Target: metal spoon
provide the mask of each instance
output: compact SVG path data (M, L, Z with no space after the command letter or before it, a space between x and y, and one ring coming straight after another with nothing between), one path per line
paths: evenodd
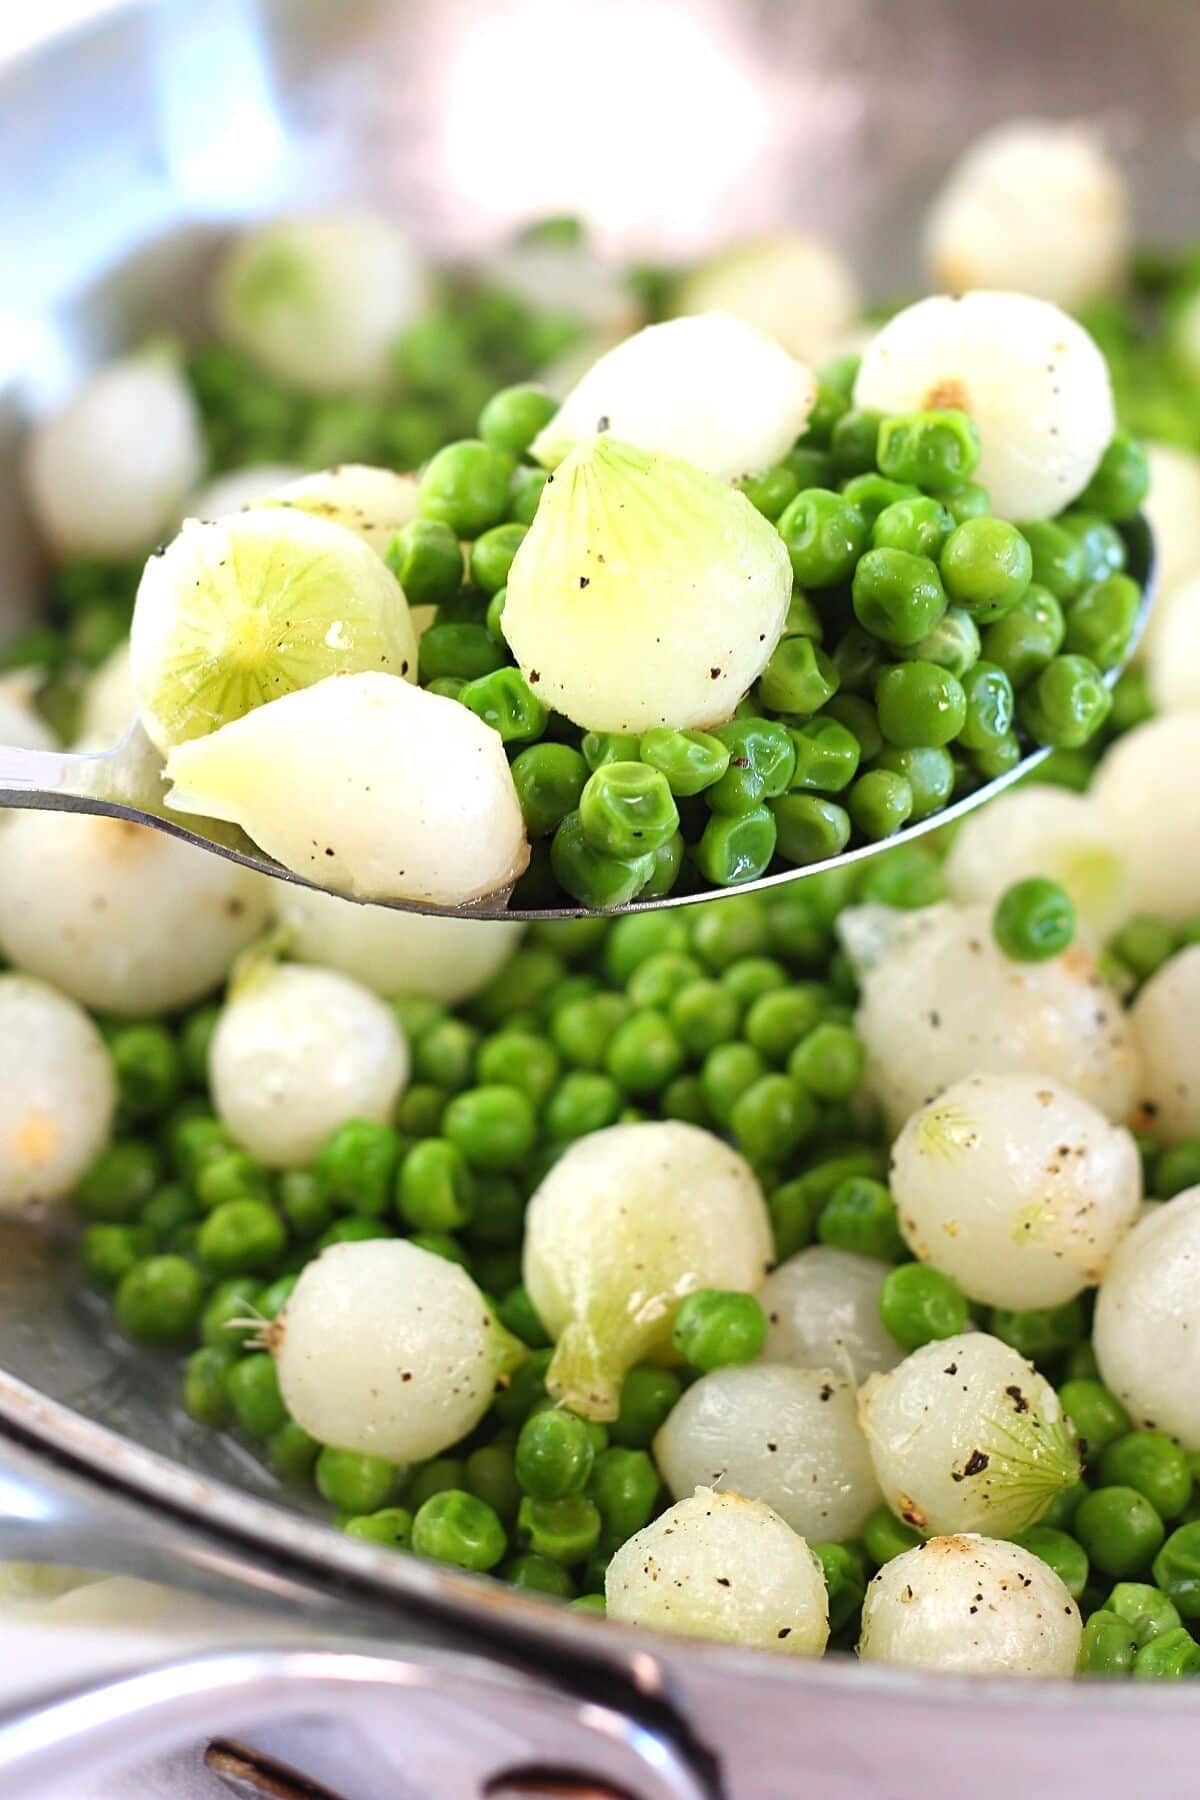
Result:
M286 869L259 849L238 827L219 821L172 814L162 798L162 760L136 720L119 746L100 754L19 749L0 745L0 809L24 808L104 815L152 827L276 878L312 888L320 885ZM735 888L697 886L611 910L615 912L649 911L747 891L762 890L853 864L959 819L1016 782L1043 761L1050 751L1038 748L1022 759L1013 769L970 792L951 805L885 839L868 843L813 864L786 867ZM505 890L456 909L410 900L362 902L411 911L461 917L511 919L586 917L588 909L575 905L526 905ZM1123 526L1130 574L1142 585L1142 602L1125 661L1104 675L1110 688L1128 664L1144 630L1153 596L1156 569L1154 535L1141 512Z

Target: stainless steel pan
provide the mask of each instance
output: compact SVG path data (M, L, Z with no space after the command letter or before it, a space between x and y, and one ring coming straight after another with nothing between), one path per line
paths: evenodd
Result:
M163 323L195 333L202 271L216 237L249 213L350 195L384 202L439 251L474 249L519 216L566 206L592 214L615 249L681 253L783 218L826 232L853 253L880 293L918 282L914 220L948 156L986 123L1021 112L1100 115L1132 168L1147 235L1196 235L1200 16L1186 0L693 0L164 0L67 39L0 76L0 614L13 623L36 604L37 566L12 469L22 422L106 352ZM63 1242L5 1226L0 1250L0 1554L145 1574L292 1612L296 1643L189 1661L0 1721L0 1790L7 1800L78 1790L82 1777L174 1743L233 1730L351 1800L532 1791L603 1795L902 1796L1193 1793L1200 1784L1200 1704L1195 1689L969 1683L880 1672L837 1661L812 1665L628 1632L492 1585L346 1539L310 1516L237 1446L192 1426L176 1407L173 1367L119 1343L74 1281Z

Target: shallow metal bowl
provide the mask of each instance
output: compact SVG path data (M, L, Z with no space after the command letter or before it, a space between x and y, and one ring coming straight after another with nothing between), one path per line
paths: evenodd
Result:
M387 204L438 252L474 251L517 219L560 208L587 213L615 252L685 253L784 219L818 230L849 249L879 294L919 285L916 220L949 156L987 123L1016 114L1088 115L1105 123L1133 175L1143 233L1162 239L1196 234L1200 17L1180 0L1012 0L991 7L943 0L408 0L392 5L363 0L164 0L66 40L0 75L0 228L5 272L0 291L0 626L35 608L39 568L14 475L15 448L25 422L106 353L156 326L198 334L204 269L218 236L254 213L349 196ZM387 1655L263 1653L185 1667L0 1728L0 1785L7 1797L46 1793L81 1752L93 1769L130 1748L234 1719L281 1753L296 1753L295 1716L330 1711L354 1725L329 1787L342 1795L514 1793L513 1770L540 1765L545 1791L648 1795L1003 1796L1070 1792L1191 1794L1200 1778L1200 1705L1192 1688L974 1683L770 1657L626 1632L481 1581L353 1542L321 1525L236 1445L191 1425L177 1408L175 1368L120 1344L75 1282L63 1242L9 1226L0 1246L0 1553L144 1573L304 1611L306 1641L329 1644L335 1630L387 1641ZM362 1749L384 1703L390 1727Z

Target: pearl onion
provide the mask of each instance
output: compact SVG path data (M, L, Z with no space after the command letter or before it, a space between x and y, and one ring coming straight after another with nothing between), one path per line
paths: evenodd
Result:
M819 1656L828 1638L828 1601L821 1567L804 1541L770 1507L737 1495L704 1489L677 1503L619 1548L611 1559L605 1575L607 1614L612 1620L795 1655Z
M1091 796L1119 844L1127 865L1130 910L1154 913L1179 926L1200 911L1200 803L1194 774L1200 763L1200 714L1187 712L1153 718L1117 740L1103 756L1093 781Z
M816 1542L856 1538L882 1498L857 1416L853 1384L830 1370L802 1369L759 1362L710 1372L687 1389L654 1439L654 1457L675 1498L684 1498L701 1484L722 1486L772 1507L795 1531Z
M1130 1012L1142 1061L1141 1093L1150 1117L1148 1122L1155 1135L1169 1143L1200 1134L1200 945L1192 945L1170 958L1141 989Z
M43 983L17 974L0 975L0 1064L6 1073L0 1087L0 1213L14 1212L31 1202L53 1202L66 1197L107 1140L116 1106L116 1081L102 1036L79 1006Z
M995 513L1024 522L1056 515L1084 490L1115 430L1115 411L1107 363L1085 329L1051 303L1021 293L977 291L955 298L934 295L903 310L886 324L864 353L854 391L855 406L893 414L929 408L958 408L972 415L981 435L982 455L976 478L988 489Z
M1059 1079L1114 1121L1129 1117L1137 1093L1137 1057L1132 1035L1119 1001L1098 972L1091 955L1077 942L1062 956L1037 964L1008 960L993 939L990 907L938 905L909 914L878 907L856 908L842 914L837 928L860 972L861 996L855 1023L867 1049L866 1082L897 1131L914 1111L955 1081L971 1073L1035 1072Z
M275 1360L283 1400L293 1418L321 1442L404 1464L438 1455L475 1428L492 1401L499 1376L521 1358L520 1348L497 1322L474 1282L460 1266L401 1239L331 1245L305 1267L284 1309L267 1331L268 1343Z
M1139 1426L1168 1432L1192 1452L1200 1452L1200 1188L1192 1188L1151 1211L1129 1232L1117 1250L1098 1295L1092 1339L1104 1382L1122 1400Z
M408 1048L391 1007L361 985L334 971L297 965L257 968L234 988L222 1012L210 1045L209 1076L215 1110L237 1143L271 1167L300 1167L312 1160L334 1128L350 1118L390 1119L409 1074Z
M1016 1545L975 1533L936 1537L888 1561L868 1584L858 1651L861 1660L971 1674L1072 1676L1083 1638L1079 1610L1059 1577L1040 1557Z
M745 242L708 260L685 277L677 293L676 308L681 314L726 313L742 321L781 344L792 355L817 364L836 353L859 315L861 299L853 270L838 252L816 239L792 231Z
M806 1369L832 1368L851 1375L856 1382L895 1365L904 1354L879 1318L879 1295L890 1265L875 1258L816 1244L792 1256L769 1275L758 1296L768 1319L768 1332L762 1353L765 1361Z
M917 1530L935 1532L987 1530L1009 1537L1037 1521L1056 1495L1078 1478L1079 1462L1073 1434L1064 1418L1057 1393L1015 1350L985 1333L966 1333L924 1345L888 1373L871 1377L859 1394L860 1417L886 1503Z
M242 949L263 930L268 914L267 883L253 872L153 830L112 818L28 811L12 816L5 825L0 870L0 945L13 965L51 982L87 1006L127 1016L163 1013L191 1003L217 987Z
M1119 1239L1136 1218L1141 1196L1140 1159L1132 1137L1054 1079L1036 1074L974 1075L952 1086L908 1121L893 1149L891 1184L904 1235L915 1255L955 1279L971 1299L1000 1307L1029 1308L1059 1305L1099 1280Z

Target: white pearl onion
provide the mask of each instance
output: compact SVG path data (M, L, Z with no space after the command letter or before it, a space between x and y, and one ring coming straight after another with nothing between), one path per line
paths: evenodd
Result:
M360 984L334 971L297 964L258 968L236 985L220 1016L209 1050L209 1076L215 1110L237 1143L271 1167L301 1167L312 1160L334 1128L351 1118L389 1119L409 1076L409 1050L391 1007Z
M868 1375L894 1367L904 1354L879 1317L879 1296L889 1265L876 1258L815 1244L792 1256L769 1275L758 1295L768 1320L768 1331L762 1354L765 1361L807 1369L834 1368L861 1383Z
M1119 1245L1098 1295L1092 1339L1104 1382L1122 1400L1138 1425L1167 1432L1193 1452L1200 1452L1200 1188L1192 1188L1148 1212Z
M42 982L17 974L0 975L0 1064L5 1074L0 1086L0 1213L14 1212L32 1202L54 1202L65 1197L107 1141L116 1105L116 1084L111 1061L99 1032L79 1006Z
M1141 989L1130 1011L1142 1063L1141 1093L1149 1127L1157 1137L1169 1143L1200 1134L1200 945L1191 945L1170 958Z
M955 1279L971 1299L1000 1307L1027 1308L1059 1305L1100 1280L1118 1240L1136 1218L1141 1196L1140 1159L1132 1136L1054 1079L1037 1074L968 1076L911 1117L897 1141L892 1154L891 1184L904 1235L915 1255Z
M969 1332L922 1346L890 1372L869 1378L859 1396L860 1417L885 1500L899 1516L922 1532L990 1530L997 1535L1011 1536L1037 1521L1056 1494L1076 1480L1079 1468L1074 1438L1053 1387L1010 1346L983 1332Z
M284 1401L295 1420L321 1442L403 1464L436 1456L472 1430L491 1404L499 1375L521 1357L513 1339L499 1326L474 1282L460 1266L404 1240L378 1240L332 1245L305 1266L287 1304L267 1332Z
M1090 953L1078 942L1062 955L1041 963L1019 963L1006 958L993 938L990 907L939 905L906 914L875 907L854 908L842 915L837 928L860 973L861 997L855 1023L867 1049L866 1082L897 1131L915 1110L957 1080L971 1073L1035 1072L1058 1078L1113 1121L1129 1117L1137 1092L1137 1059L1131 1031L1118 998L1102 978Z
M819 1656L828 1638L828 1599L819 1563L803 1539L767 1506L734 1494L702 1490L673 1506L619 1548L606 1568L605 1587L609 1619L793 1655Z
M856 1416L854 1384L828 1369L801 1369L761 1362L709 1372L685 1391L655 1438L653 1454L675 1498L684 1498L700 1485L729 1486L733 1491L771 1506L796 1532L816 1542L856 1538L882 1499L868 1449Z
M1013 1544L975 1533L936 1537L888 1561L869 1582L864 1603L858 1654L865 1661L970 1674L1072 1676L1083 1638L1079 1610L1058 1575L1036 1555Z
M1200 802L1195 773L1200 764L1200 713L1180 712L1151 719L1115 741L1098 765L1091 792L1095 804L1106 819L1125 858L1129 878L1131 910L1155 913L1173 924L1182 924L1200 910Z

